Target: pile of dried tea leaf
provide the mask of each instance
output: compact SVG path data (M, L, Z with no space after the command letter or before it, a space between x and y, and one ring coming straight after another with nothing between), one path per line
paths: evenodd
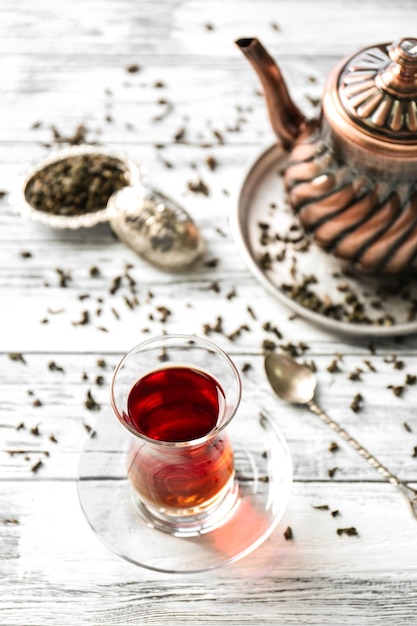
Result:
M118 160L107 155L99 154L83 154L71 156L50 164L36 172L29 181L25 190L25 197L28 203L36 209L48 213L69 216L92 212L106 207L109 197L115 192L128 184L125 171Z

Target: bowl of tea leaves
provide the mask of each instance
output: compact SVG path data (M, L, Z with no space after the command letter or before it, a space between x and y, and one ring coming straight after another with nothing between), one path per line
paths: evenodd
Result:
M20 214L53 227L74 229L92 226L109 220L107 202L115 192L140 180L139 167L129 158L116 152L87 145L67 147L49 155L34 167L25 177L20 193L15 196L13 203Z

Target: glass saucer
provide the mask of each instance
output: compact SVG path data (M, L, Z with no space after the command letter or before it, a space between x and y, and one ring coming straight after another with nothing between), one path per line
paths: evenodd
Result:
M124 428L117 422L110 408L106 409L98 420L95 430L91 432L80 457L77 481L79 499L84 513L93 530L108 548L131 563L156 571L171 573L184 573L201 572L231 563L248 554L266 540L280 521L287 507L292 483L292 463L286 440L270 418L247 406L239 411L235 419L227 429L233 445L235 459L237 499L235 505L226 517L204 534L190 537L179 537L155 528L142 517L136 505L132 487L126 476L126 458L129 441Z

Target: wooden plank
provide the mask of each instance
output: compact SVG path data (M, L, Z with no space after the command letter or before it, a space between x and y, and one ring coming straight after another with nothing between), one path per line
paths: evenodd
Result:
M0 524L1 543L8 546L6 554L2 549L0 558L5 574L2 585L1 623L5 626L44 624L115 624L137 623L158 624L165 621L176 626L184 623L184 614L194 624L252 624L256 614L257 623L264 625L277 623L300 624L352 624L355 620L363 624L412 624L416 599L416 526L388 485L339 485L315 483L296 484L288 511L278 528L262 547L236 564L205 574L175 576L151 572L124 562L107 550L90 530L79 509L74 484L48 481L34 485L22 483L18 492L14 482L1 482L0 487L2 501L19 524ZM355 525L359 536L339 536L336 529ZM282 533L289 524L293 531L293 540L286 541ZM330 512L338 509L340 514L334 518ZM314 507L328 505L329 511ZM89 562L88 570L81 566Z
M2 401L0 420L3 436L0 464L3 478L17 478L33 481L58 478L72 479L76 474L80 453L87 436L87 429L93 428L99 415L109 406L109 388L112 371L122 353L66 353L24 354L25 363L12 362L6 354L0 358L0 390ZM380 356L371 357L376 372L367 371L362 357L345 355L338 374L329 373L326 368L333 358L314 355L319 383L318 400L327 412L404 480L417 481L417 463L414 451L417 424L414 408L416 402L417 386L407 386L402 397L398 397L388 388L388 384L402 384L408 370L406 358L403 370L396 370ZM262 356L233 347L232 354L240 372L248 362L252 367L246 374L242 373L243 391L240 413L246 417L252 413L255 421L262 412L271 417L287 438L293 458L295 479L299 481L319 480L333 482L359 480L382 481L381 476L328 427L304 409L286 405L266 386ZM360 410L357 414L349 407L357 393L364 395ZM98 411L87 410L85 405L89 392L97 403ZM351 381L348 376L359 367L363 368L360 381ZM43 466L35 473L30 471L40 459ZM340 446L335 451L330 449L334 441ZM105 362L105 368L97 364L102 358Z
M251 122L245 126L246 137L256 142L256 131L267 129L263 106L254 93L258 88L257 80L232 44L235 39L248 33L261 37L279 59L290 82L294 98L311 115L310 98L320 98L325 78L336 61L342 56L372 42L390 41L402 36L416 11L415 4L410 0L402 4L401 10L390 2L376 8L373 2L353 3L343 7L343 20L337 3L325 2L313 5L305 0L286 4L277 10L271 9L268 2L261 3L255 19L250 3L242 3L237 13L233 9L233 1L221 10L222 18L216 27L216 7L199 2L183 2L181 6L161 5L165 9L154 16L152 38L147 33L150 16L154 11L154 3L141 2L139 6L125 2L122 10L119 4L106 3L105 9L86 8L78 3L64 2L62 12L54 15L44 3L34 12L19 3L25 21L12 6L7 10L0 30L1 52L8 60L5 76L9 90L17 94L8 112L8 123L2 129L2 138L12 141L27 140L27 132L33 122L54 123L69 133L77 118L95 128L99 125L106 138L128 141L133 134L124 127L127 122L135 127L142 140L164 142L173 135L186 115L194 122L188 125L195 139L209 117L205 98L210 94L210 115L212 122L223 130L237 121L236 106L242 107ZM161 97L173 102L176 108L165 124L150 123L162 110L158 103ZM124 68L136 61L143 69L138 75L128 75ZM317 37L323 26L323 14L329 36ZM154 84L163 81L166 89L155 89ZM30 93L30 110L26 110L26 97ZM205 90L195 88L203 79ZM104 121L111 114L113 123ZM249 112L255 105L255 116ZM71 107L64 106L71 99Z

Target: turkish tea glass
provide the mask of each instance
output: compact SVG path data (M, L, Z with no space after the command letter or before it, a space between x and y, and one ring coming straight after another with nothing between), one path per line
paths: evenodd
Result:
M191 536L205 533L222 524L232 513L238 499L238 484L235 478L233 450L226 428L236 414L241 399L241 383L238 371L228 355L211 341L190 335L165 335L150 339L136 346L124 356L116 368L111 383L111 405L115 415L130 437L127 455L127 475L131 485L133 498L138 513L148 525L178 536Z

